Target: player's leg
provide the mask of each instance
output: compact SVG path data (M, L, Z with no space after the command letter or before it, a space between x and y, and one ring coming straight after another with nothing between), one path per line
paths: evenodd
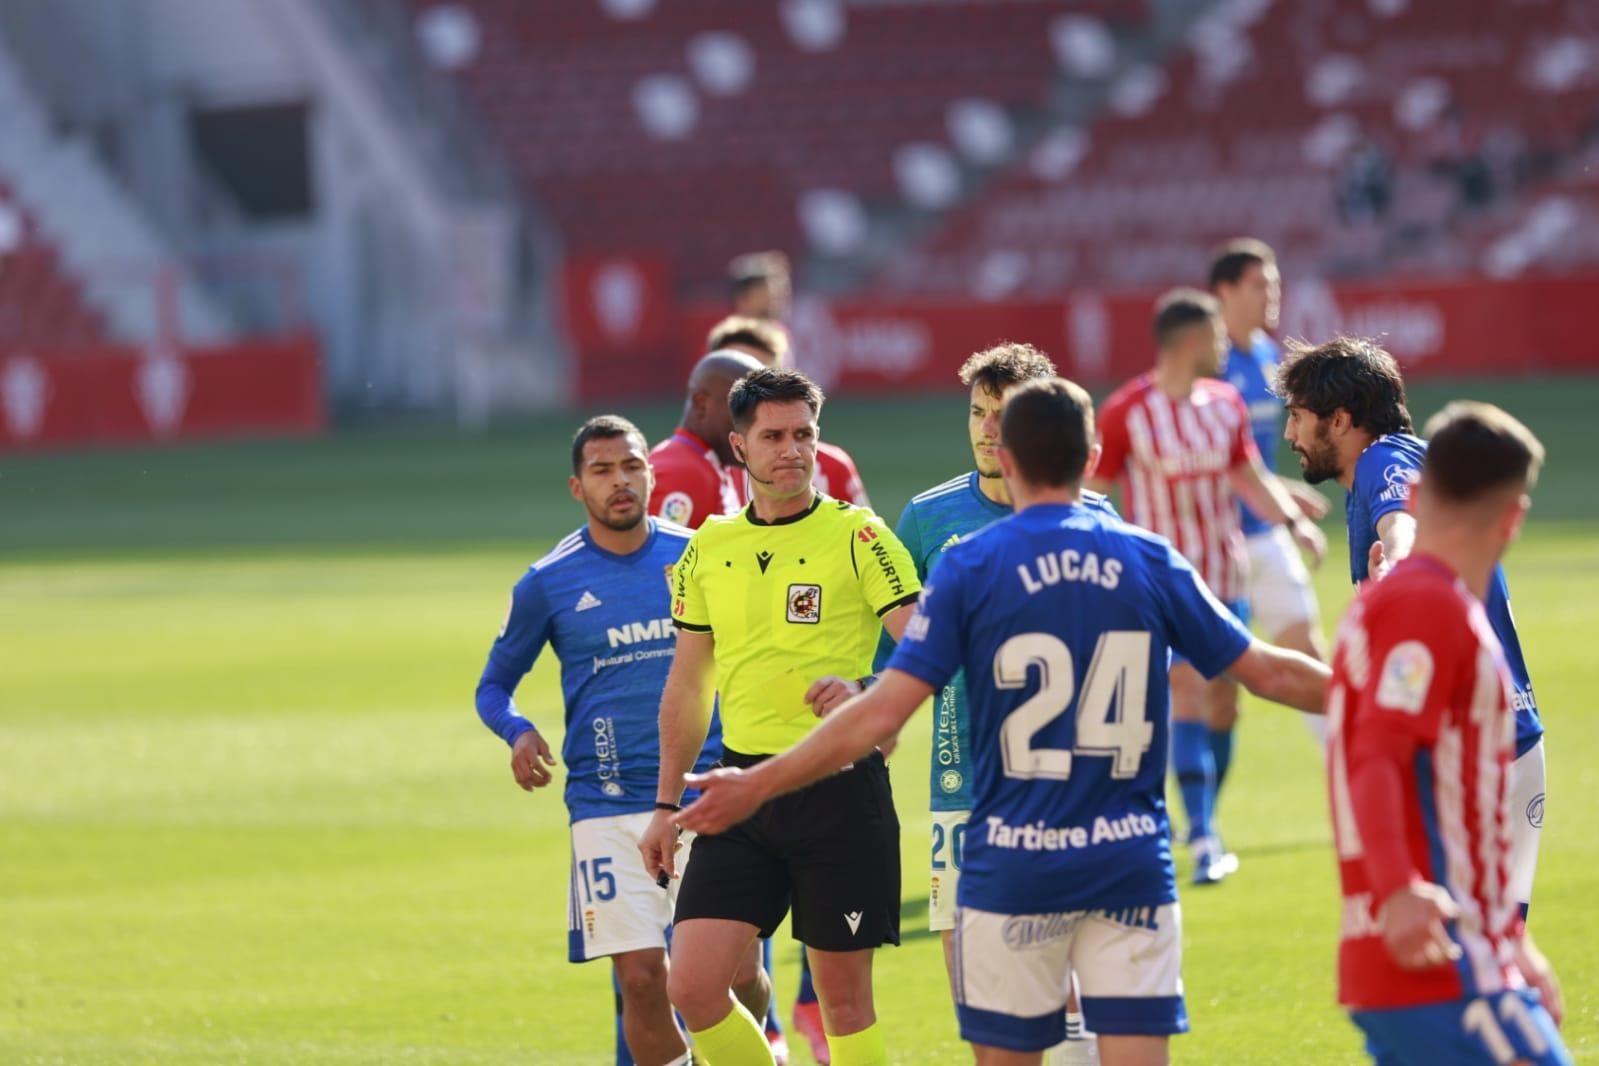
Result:
M899 829L886 767L881 755L875 752L846 771L825 779L794 795L799 801L786 808L790 818L786 827L794 844L789 854L794 885L793 932L806 946L826 1030L832 1066L874 1066L888 1061L883 1035L877 1024L872 993L872 965L874 949L884 944L898 944L900 896Z
M1186 661L1174 659L1170 672L1172 727L1171 738L1171 761L1188 822L1188 842L1196 860L1193 876L1195 884L1213 883L1226 875L1213 870L1211 842L1213 838L1212 818L1215 793L1215 773L1208 722L1209 714L1205 679Z
M658 886L636 860L637 842L651 817L647 812L628 815L580 820L571 826L572 862L569 898L569 956L574 963L610 956L624 1046L617 1051L618 1060L644 1064L673 1062L688 1051L667 999L666 932L672 917L672 895ZM690 848L685 848L678 861L686 866Z
M802 950L800 954L800 975L791 1017L795 1030L804 1037L818 1063L827 1066L830 1062L820 1005L815 991L813 977L807 954Z
M761 930L756 926L742 921L712 918L680 919L675 927L668 981L668 997L687 1025L697 1051L711 1063L770 1064L774 1061L758 1021L731 993L730 987L738 966Z
M732 991L741 1004L760 1022L777 1066L786 1066L788 1057L787 1045L780 1026L776 1021L775 1000L770 968L771 942L767 937L752 944L735 973Z
M767 1007L763 1020L767 1038L778 1066L787 1066L788 1049L777 1000L773 946L770 938L763 938L760 943L760 967L764 975L764 981L767 991Z
M1261 632L1274 644L1295 650L1323 662L1327 661L1327 649L1320 625L1319 607L1310 576L1290 535L1283 528L1250 536L1246 541L1250 566L1248 585L1251 616ZM1314 737L1324 746L1326 739L1326 716L1301 713L1301 717Z
M694 838L692 859L679 882L668 985L669 998L689 1028L697 1053L712 1063L770 1063L774 1061L761 1024L730 992L741 965L748 965L758 936L770 936L788 910L790 887L783 859L771 850L766 825L770 818L769 805L744 822L720 834Z
M623 1024L627 1047L633 1061L641 1066L672 1063L684 1060L688 1050L685 1039L677 1027L667 992L667 950L661 948L626 952L612 956L614 978L620 989Z
M1542 739L1511 764L1508 782L1508 796L1511 839L1509 887L1512 899L1518 901L1525 919L1529 912L1544 817L1546 776L1545 749Z
M1090 912L1084 916L1072 942L1070 962L1080 981L1085 1022L1096 1034L1101 1066L1164 1066L1169 1057L1169 1037L1189 1030L1181 986L1181 908L1174 904Z

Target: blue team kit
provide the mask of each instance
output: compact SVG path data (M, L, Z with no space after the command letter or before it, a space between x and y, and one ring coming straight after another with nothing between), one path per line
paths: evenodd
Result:
M1225 379L1238 390L1247 406L1252 436L1267 470L1275 471L1284 409L1282 401L1272 390L1281 351L1276 342L1263 331L1256 331L1247 349L1232 344L1224 371ZM1240 500L1239 505L1242 531L1247 536L1270 532L1274 525L1257 516Z
M960 539L1012 513L1011 507L991 500L980 491L981 476L974 470L950 479L919 494L906 505L894 531L915 562L918 579L924 584L941 555ZM971 810L971 770L966 755L969 745L964 675L959 671L939 692L935 703L929 808L935 812ZM1117 510L1103 494L1084 491L1083 504L1114 516ZM892 638L884 632L873 668L880 670L887 665L895 646Z
M1099 508L1076 505L1039 505L989 526L952 546L934 568L917 611L889 664L939 689L960 669L966 675L973 791L958 902L964 907L1014 914L1151 906L1177 899L1163 782L1168 757L1168 651L1178 649L1207 677L1221 673L1247 649L1251 636L1210 592L1186 560L1163 539L1122 522Z
M1350 551L1351 579L1357 583L1367 579L1370 547L1378 540L1377 524L1386 514L1405 510L1414 478L1419 475L1427 447L1426 442L1410 434L1390 434L1375 439L1357 460L1353 482L1346 501L1346 518ZM1502 645L1512 682L1511 704L1516 716L1516 757L1520 757L1535 746L1544 733L1529 675L1512 614L1508 586L1502 566L1496 566L1484 606L1495 634Z
M650 535L642 549L621 556L596 546L585 527L567 536L515 584L504 628L492 647L477 690L477 710L484 724L509 744L533 726L514 705L512 693L547 642L559 658L566 716L562 760L566 768L565 798L572 821L652 810L658 782L658 708L675 648L667 575L691 536L689 531L649 517ZM713 715L710 733L695 770L707 770L720 752L720 724Z

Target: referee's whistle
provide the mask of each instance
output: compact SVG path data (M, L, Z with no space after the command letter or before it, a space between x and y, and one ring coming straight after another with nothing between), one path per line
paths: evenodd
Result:
M664 870L659 870L657 875L656 882L659 887L663 889L668 889L671 879L669 874Z

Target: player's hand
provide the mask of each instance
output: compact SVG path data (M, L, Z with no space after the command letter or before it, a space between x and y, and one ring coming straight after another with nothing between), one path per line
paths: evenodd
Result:
M1564 1011L1563 996L1559 982L1550 963L1532 940L1531 935L1527 932L1518 944L1514 961L1529 986L1539 993L1542 1003L1553 1019L1557 1027L1563 1025Z
M675 862L675 853L680 846L678 828L673 823L671 811L656 810L640 839L638 846L645 869L651 877L659 880L663 875L668 878L676 877Z
M556 761L542 735L534 728L520 735L512 745L511 768L517 782L524 790L531 791L548 785L554 778L549 768L556 765Z
M859 682L829 675L815 681L806 692L805 702L810 705L818 718L823 717L863 690Z
M700 797L672 818L678 827L704 834L718 834L743 821L753 814L767 798L755 777L738 768L723 767L704 774L691 774L684 776L687 787L700 790Z
M1382 579L1392 568L1392 563L1387 559L1385 547L1381 539L1374 541L1368 553L1368 579L1373 581Z
M1300 509L1314 521L1320 521L1330 512L1330 504L1327 498L1314 488L1301 481L1284 479L1283 485Z
M1415 882L1395 891L1382 905L1377 916L1386 949L1397 965L1405 969L1423 969L1435 967L1460 957L1460 949L1449 937L1444 924L1458 916L1458 907L1445 889L1433 883Z
M1290 531L1296 543L1312 557L1314 567L1319 567L1326 554L1327 544L1325 536L1314 522L1302 516L1290 524Z

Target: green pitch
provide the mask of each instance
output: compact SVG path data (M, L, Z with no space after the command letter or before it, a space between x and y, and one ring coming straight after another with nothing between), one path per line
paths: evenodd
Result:
M527 796L512 785L505 747L477 724L470 695L512 581L580 515L564 493L565 447L576 416L480 436L380 429L318 441L0 461L0 1063L609 1063L612 1038L608 973L603 962L576 968L565 962L566 834L559 792ZM1187 995L1195 1032L1173 1044L1182 1063L1345 1063L1359 1060L1357 1034L1332 1004L1337 898L1317 753L1295 713L1250 706L1221 814L1243 870L1224 887L1184 891ZM1552 455L1527 536L1508 562L1518 619L1550 730L1550 801L1533 922L1567 986L1567 1038L1582 1059L1599 1049L1599 850L1593 831L1599 787L1599 720L1592 711L1599 612L1599 512L1591 444L1599 381L1564 381L1418 390L1414 408L1428 414L1453 394L1496 399L1542 434ZM905 946L878 956L879 1009L896 1062L969 1062L956 1034L937 941L925 932L927 725L921 718L893 761L905 833ZM967 467L959 396L911 404L830 406L823 430L855 453L880 510L892 520L908 495ZM551 734L560 718L555 671L542 662L518 701ZM1347 599L1341 522L1328 524L1335 551L1319 578L1328 628ZM781 939L779 978L785 1009L795 987L795 946ZM670 428L672 410L635 411L652 436Z

